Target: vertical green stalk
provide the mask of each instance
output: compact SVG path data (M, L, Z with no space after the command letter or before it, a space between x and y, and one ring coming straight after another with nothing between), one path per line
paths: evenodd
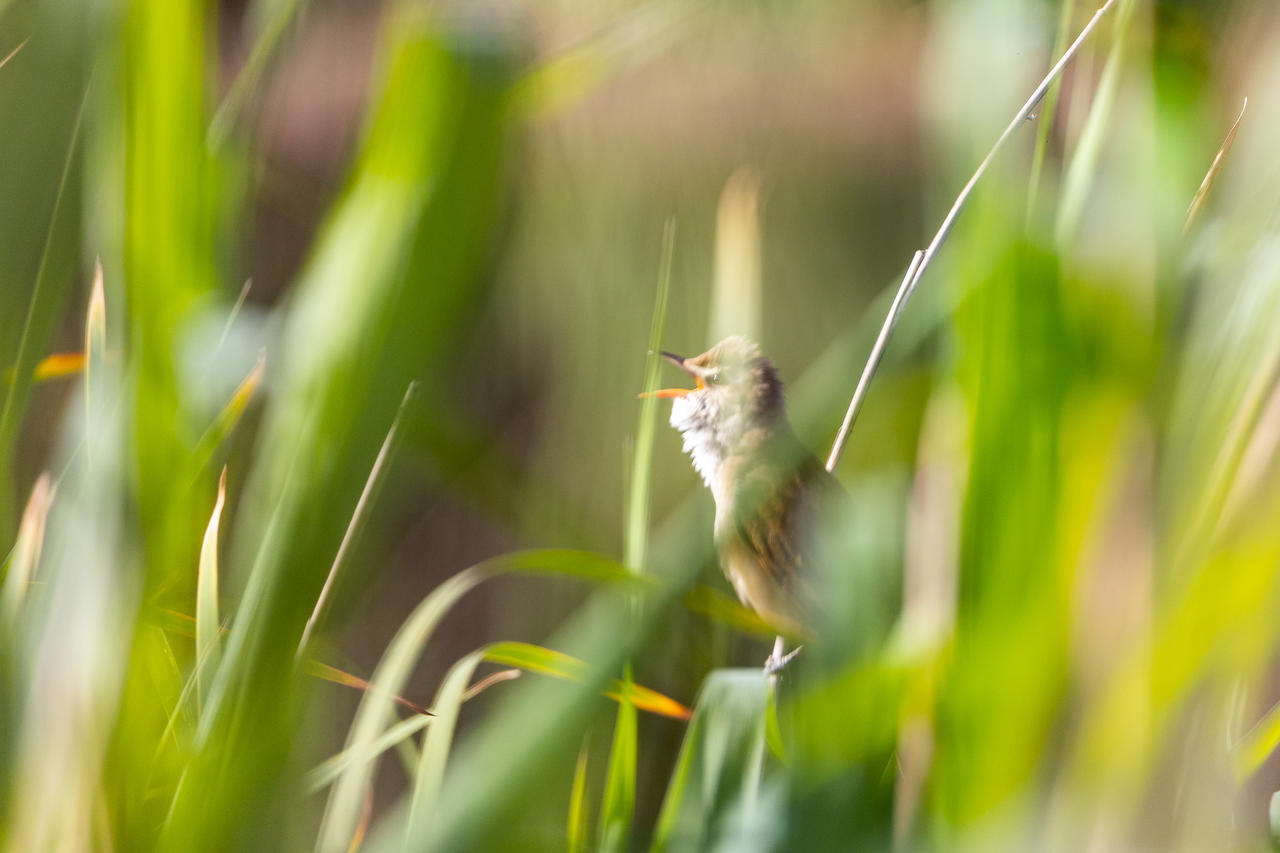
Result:
M194 422L178 370L179 355L197 303L215 285L214 206L210 190L214 169L204 145L207 19L211 11L203 0L135 0L129 5L125 27L125 198L124 257L133 394L137 500L148 549L148 581L151 588L177 581L177 590L191 591L206 512L201 501L211 491L212 475L206 477L197 490L190 489L198 474L191 449L203 425Z
M638 738L636 709L628 695L622 695L618 708L601 810L599 850L604 851L624 851L628 848L630 831L634 815ZM627 690L632 680L631 666L627 663L623 678L623 688Z
M102 255L108 297L122 296L108 335L113 351L124 355L116 404L121 413L123 488L131 490L140 548L125 565L139 576L132 592L147 603L193 612L201 544L209 516L208 495L215 493L213 474L202 470L195 451L203 424L198 422L180 371L183 350L197 308L216 285L214 173L204 142L209 27L213 6L205 0L121 0L104 20L113 24L99 54L96 80L103 98L93 103L91 151L96 206L91 209L95 254ZM121 717L113 736L111 774L122 781L109 791L116 841L123 849L152 844L182 772L170 751L159 762L151 759L163 737L167 714L152 711L177 706L181 692L180 666L162 633L139 621L134 628L121 700Z
M600 850L625 850L634 813L637 756L637 730L636 709L627 692L632 682L632 670L627 664L622 681L624 694L619 703L600 819ZM656 420L656 397L644 396L641 403L624 534L625 563L634 572L641 573L645 564L651 464ZM675 221L669 218L664 227L659 281L649 339L644 388L647 393L657 389L660 366L660 351L674 249Z
M649 513L649 498L652 456L658 399L647 395L641 402L627 508L627 519L624 534L624 563L636 572L642 572L645 561ZM659 353L668 297L676 227L674 219L668 219L664 227L660 274L649 338L644 383L645 393L657 390L661 364Z

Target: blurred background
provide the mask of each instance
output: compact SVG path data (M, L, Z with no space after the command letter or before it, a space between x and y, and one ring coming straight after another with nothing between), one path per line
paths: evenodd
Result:
M1111 0L1072 63L998 155L910 300L836 473L859 509L844 537L851 563L822 574L833 611L808 669L773 695L759 674L773 634L735 604L711 554L712 502L659 406L636 399L659 376L650 347L694 355L730 332L754 336L782 372L795 431L824 460L899 280L1010 119L1099 7L1074 0L926 2L414 2L410 0L10 0L0 3L0 399L0 546L5 556L0 634L0 843L10 849L653 849L1270 850L1280 724L1276 612L1280 602L1280 148L1280 8L1264 0Z

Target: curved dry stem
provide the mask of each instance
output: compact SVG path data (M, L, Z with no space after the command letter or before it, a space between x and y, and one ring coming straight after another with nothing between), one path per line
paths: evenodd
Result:
M917 251L901 284L863 371L841 427L827 461L826 468L832 472L838 463L871 381L878 367L889 338L909 298L952 228L957 217L975 186L984 174L1005 142L1028 118L1101 20L1117 0L1106 0L1039 84L1002 133L959 194L943 222L926 249Z

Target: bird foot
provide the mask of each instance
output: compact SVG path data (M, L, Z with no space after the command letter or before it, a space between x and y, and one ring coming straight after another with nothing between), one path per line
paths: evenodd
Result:
M766 661L764 665L764 674L767 676L775 676L791 662L805 647L801 645L784 654L780 654L781 648L776 648Z

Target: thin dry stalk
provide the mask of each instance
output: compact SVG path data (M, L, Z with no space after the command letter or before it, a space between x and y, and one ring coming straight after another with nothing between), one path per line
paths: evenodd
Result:
M1188 209L1185 219L1183 233L1187 232L1202 206L1222 167L1226 154L1230 151L1242 120L1247 109L1248 99L1245 98L1240 112L1211 164Z
M924 250L918 250L913 257L866 363L825 466L828 471L834 471L847 441L848 435L865 399L871 380L877 370L890 336L901 314L902 308L911 291L911 283L916 277L925 255Z
M0 59L0 68L2 68L22 50L26 45L30 37L29 37L20 43L8 54L2 59Z
M927 248L916 253L895 297L860 379L826 464L828 471L834 470L846 445L849 433L865 398L868 387L880 362L889 338L909 298L952 228L957 217L972 191L1006 141L1030 117L1053 83L1061 74L1116 0L1106 0L1036 88L1002 133L962 190Z

